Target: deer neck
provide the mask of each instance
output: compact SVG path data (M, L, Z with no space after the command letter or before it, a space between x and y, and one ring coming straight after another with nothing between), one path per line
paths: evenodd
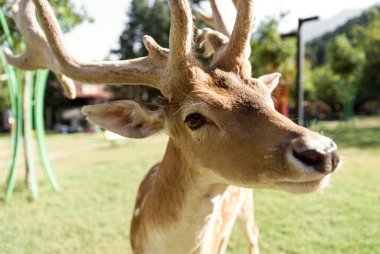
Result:
M152 195L157 197L159 207L165 204L162 212L172 217L167 220L173 219L175 221L183 210L190 206L189 208L195 208L196 212L199 208L199 204L206 202L207 203L211 202L216 197L223 194L228 185L214 183L205 176L200 169L188 164L181 154L181 150L176 146L173 140L169 140L167 149L156 177L156 182L152 191ZM157 216L162 220L163 216Z
M181 155L181 153L172 140L169 140L167 150L160 167L157 171L151 186L149 193L145 202L145 209L155 212L150 214L150 223L149 227L153 225L160 232L165 232L166 236L160 236L160 238L169 237L173 243L177 242L181 243L182 248L188 246L190 252L203 253L212 253L210 242L213 242L215 237L215 227L219 214L223 195L229 186L224 184L216 184L205 179L198 169L191 167ZM173 241L174 237L178 240Z

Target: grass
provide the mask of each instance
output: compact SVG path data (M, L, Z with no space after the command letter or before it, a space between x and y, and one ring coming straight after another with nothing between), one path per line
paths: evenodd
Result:
M114 147L98 135L87 135L79 134L70 136L52 135L48 137L48 145L54 168L62 186L63 191L59 193L54 192L43 174L39 171L40 198L32 202L28 192L24 188L22 176L22 164L19 168L19 178L13 198L7 203L0 201L0 253L8 254L61 253L131 253L128 237L130 219L139 182L149 167L162 157L167 139L163 136L155 136L146 140L130 141ZM256 219L260 229L260 243L261 253L287 254L300 253L355 254L380 253L380 118L358 118L352 124L331 123L312 127L334 138L337 142L345 162L343 169L334 174L331 186L321 193L306 195L293 195L271 190L259 190L255 191ZM227 253L247 253L245 242L240 232L235 230ZM8 153L9 139L0 137L0 160ZM4 188L4 170L0 174L2 192ZM4 169L4 160L0 161L0 170Z

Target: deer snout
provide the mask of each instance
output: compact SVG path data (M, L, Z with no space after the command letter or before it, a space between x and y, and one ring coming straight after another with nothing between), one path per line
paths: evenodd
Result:
M295 160L296 160L304 166L311 168L316 171L323 174L328 174L333 172L338 166L340 162L340 158L337 151L337 146L334 141L328 138L318 135L317 137L309 138L297 138L291 141L290 146L291 153Z

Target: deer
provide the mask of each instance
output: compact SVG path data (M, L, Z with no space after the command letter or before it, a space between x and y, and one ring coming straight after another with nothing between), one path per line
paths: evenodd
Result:
M193 17L188 0L168 0L171 16L169 49L161 47L149 36L144 36L143 40L148 56L128 60L93 62L84 62L77 59L67 50L58 22L47 0L16 0L13 9L16 22L26 41L27 50L18 56L6 48L5 53L10 63L22 69L51 69L59 78L70 97L75 96L69 84L74 80L95 84L145 84L161 91L164 99L156 105L124 100L83 107L83 113L89 121L122 136L132 138L145 138L159 132L167 134L169 139L163 159L149 170L139 187L131 222L130 237L133 253L225 253L234 223L241 226L248 243L249 253L259 253L258 240L258 231L254 218L252 189L271 189L294 193L308 193L323 189L329 182L330 177L340 163L337 145L329 138L298 125L276 111L270 94L278 84L281 74L275 73L253 78L249 60L250 48L249 42L254 24L254 0L233 0L237 15L232 31L228 34L208 28L203 30L195 43ZM213 56L211 63L205 66L196 58L195 45L206 43L212 48Z

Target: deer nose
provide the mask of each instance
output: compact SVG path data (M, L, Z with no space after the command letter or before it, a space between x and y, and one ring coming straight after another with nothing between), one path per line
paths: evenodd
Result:
M300 162L304 165L314 169L314 170L323 174L327 174L331 173L339 166L340 158L337 152L337 147L335 143L330 139L327 146L322 144L328 142L309 142L315 145L308 145L304 139L296 139L291 142L291 147L293 156Z

